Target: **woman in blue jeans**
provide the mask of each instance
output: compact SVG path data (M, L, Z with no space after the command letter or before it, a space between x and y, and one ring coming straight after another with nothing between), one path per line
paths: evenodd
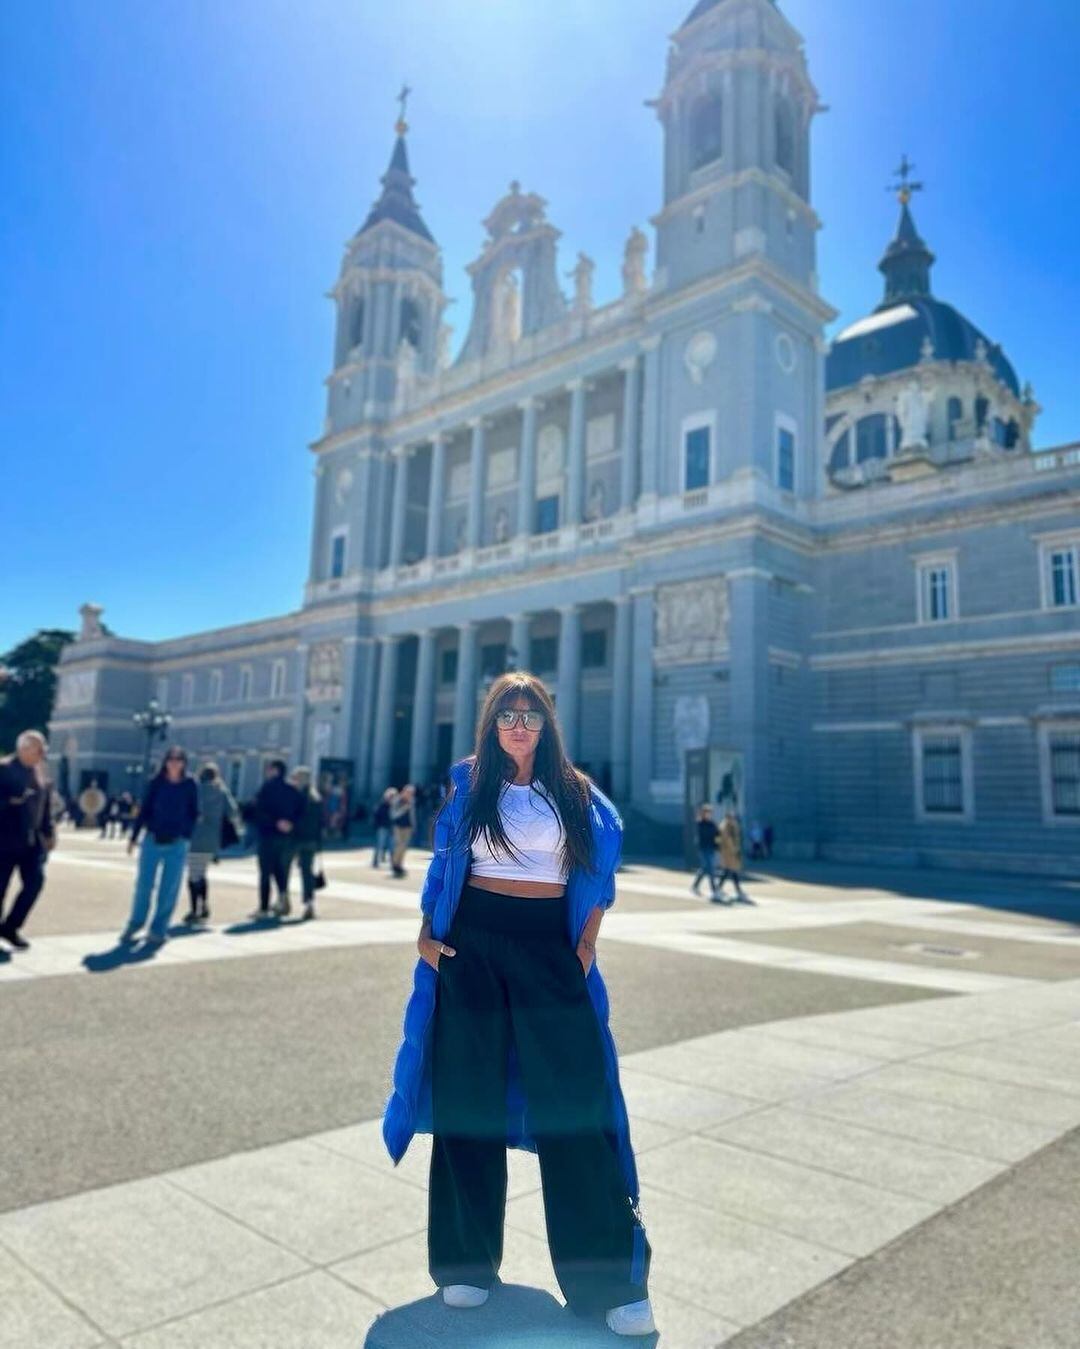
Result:
M159 771L148 785L128 843L129 855L144 830L130 917L120 938L122 944L131 944L146 923L156 881L157 899L145 944L150 948L161 946L167 938L169 924L180 889L192 834L199 814L198 792L195 780L187 774L187 754L181 747L173 746L167 752Z

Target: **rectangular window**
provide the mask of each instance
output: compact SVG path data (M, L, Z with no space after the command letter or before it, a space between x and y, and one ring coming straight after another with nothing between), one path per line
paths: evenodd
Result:
M924 561L918 564L917 571L918 594L917 599L918 622L923 623L948 622L956 616L955 561L949 557Z
M284 660L274 660L271 669L271 683L270 694L271 698L278 699L282 698L285 693L286 667Z
M541 673L549 673L555 671L557 667L557 638L553 636L533 637L531 645L531 667L534 672Z
M559 515L559 498L557 494L537 499L536 508L536 533L541 534L549 533L558 529Z
M339 579L343 577L345 572L347 535L343 532L337 532L332 536L331 543L330 574L331 579Z
M221 669L215 669L211 671L209 679L209 700L211 704L220 704L222 697L222 690L223 678Z
M707 487L710 479L711 441L711 427L707 425L697 427L686 431L684 437L685 467L685 479L684 490L688 492Z
M155 696L158 703L163 707L167 707L169 700L169 683L168 676L160 676L156 681L156 685Z
M229 765L229 778L228 783L230 791L235 798L239 798L241 792L243 761L239 759L232 759Z
M240 671L239 678L239 701L244 702L250 701L252 694L252 668L244 666Z
M795 450L796 444L794 431L786 426L779 426L777 432L777 484L781 490L792 492L795 490Z
M194 678L192 674L184 674L182 678L181 687L181 707L185 708L189 708L193 705L194 699Z
M441 683L453 685L456 681L458 662L458 652L455 647L442 651L441 658Z
M1080 664L1073 663L1053 665L1050 669L1050 690L1054 693L1080 693Z
M1051 812L1054 817L1076 819L1080 818L1080 729L1073 731L1050 731L1048 739L1050 777L1050 802Z
M936 816L955 816L965 814L963 760L963 750L960 734L940 734L925 735L922 741L922 801L924 814Z
M585 630L582 634L582 669L588 669L602 668L606 665L607 649L607 631L603 629L596 630Z
M1073 607L1077 605L1080 594L1080 580L1078 580L1078 554L1080 550L1077 546L1051 548L1048 556L1049 586L1049 599L1052 607Z
M480 665L482 677L504 673L505 668L507 647L506 643L493 643L480 646Z

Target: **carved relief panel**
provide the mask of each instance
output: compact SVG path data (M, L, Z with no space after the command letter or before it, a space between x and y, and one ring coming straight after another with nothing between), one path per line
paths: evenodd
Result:
M727 580L722 575L693 581L659 586L656 593L654 649L654 658L657 663L705 663L724 658L728 650L729 600Z

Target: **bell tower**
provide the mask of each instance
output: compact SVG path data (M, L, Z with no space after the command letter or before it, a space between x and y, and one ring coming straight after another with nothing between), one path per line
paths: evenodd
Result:
M672 39L664 88L654 105L664 128L664 207L655 221L658 229L658 264L669 287L686 285L705 273L737 265L749 255L761 254L806 286L814 283L816 218L810 206L810 123L820 104L808 74L802 40L773 0L700 0Z

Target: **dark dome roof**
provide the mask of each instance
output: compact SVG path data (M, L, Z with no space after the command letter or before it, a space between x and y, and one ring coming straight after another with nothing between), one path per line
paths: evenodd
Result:
M847 327L833 341L826 362L826 385L828 392L858 383L864 376L883 376L919 365L925 342L929 337L935 360L967 361L977 359L979 343L985 343L987 359L998 378L1019 396L1020 388L1016 373L999 345L992 343L952 306L936 299L930 294L930 271L936 258L919 235L909 209L910 192L905 184L900 196L901 212L897 230L879 266L886 279L885 299L872 314Z
M920 363L924 341L929 338L933 346L933 360L975 361L979 342L986 343L987 358L997 377L1019 396L1020 388L1016 373L1000 346L992 343L951 305L929 296L912 296L850 325L834 339L826 360L826 388L831 391L856 384L866 375L880 376L915 367Z

